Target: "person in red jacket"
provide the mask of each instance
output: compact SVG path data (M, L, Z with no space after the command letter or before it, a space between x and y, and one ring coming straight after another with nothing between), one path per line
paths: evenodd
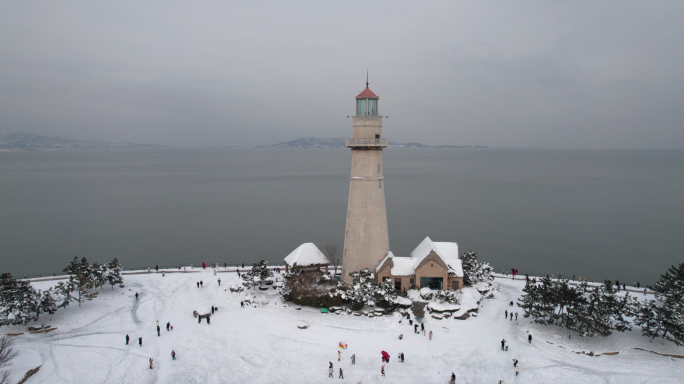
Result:
M206 269L206 264L204 262L202 263L203 269Z

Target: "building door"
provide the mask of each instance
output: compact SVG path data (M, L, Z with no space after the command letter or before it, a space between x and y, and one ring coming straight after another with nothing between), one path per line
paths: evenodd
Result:
M458 281L454 280L453 282L452 280L452 290L457 290L458 288Z
M395 290L400 291L401 291L401 280L402 279L398 278L396 279L395 280Z

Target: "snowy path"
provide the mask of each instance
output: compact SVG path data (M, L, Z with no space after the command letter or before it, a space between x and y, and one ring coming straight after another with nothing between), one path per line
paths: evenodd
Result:
M531 324L520 316L517 322L504 319L504 310L510 310L509 301L519 297L524 282L498 279L494 283L502 288L496 298L484 301L477 317L466 320L435 320L426 316L426 330L435 333L431 342L427 336L414 334L405 319L400 325L398 316L371 318L346 315L322 314L310 307L296 311L291 304L285 309L273 290L234 294L226 290L228 284L238 282L236 273L215 276L209 270L201 273L158 274L126 276L127 289L103 290L98 298L79 307L72 306L40 321L59 327L56 331L43 334L25 334L16 338L21 355L15 365L15 377L42 363L42 369L27 383L319 383L327 380L329 360L333 362L335 382L364 383L447 383L452 371L456 373L458 383L496 383L500 380L523 383L684 383L684 360L660 356L630 348L639 347L684 355L684 349L657 341L652 344L635 332L585 342L574 336L570 341L563 330ZM220 308L208 325L191 316L193 309L208 308L212 305ZM270 304L240 309L240 300L256 295ZM380 375L380 350L390 353L392 362L386 366L387 378ZM619 351L620 355L593 357L572 353L581 350L596 352ZM342 353L342 362L336 361L339 341L347 343L350 347ZM516 379L512 364L513 357L520 361L521 373ZM501 338L508 340L509 352L500 351ZM3 327L2 332L23 331L23 327ZM295 326L304 320L311 326L302 331ZM398 352L404 352L407 361L402 364L397 361ZM160 321L161 336L157 338L155 320ZM339 367L343 367L345 380L337 379ZM35 283L38 288L46 287L55 281ZM527 342L528 330L534 335L533 344ZM165 328L167 321L176 328L168 333ZM357 365L351 365L349 358L355 352ZM171 361L171 349L176 351L178 360ZM204 280L204 288L197 289L195 282ZM154 358L154 369L150 371L148 360ZM124 345L127 332L131 338L130 345ZM138 347L138 337L143 337L143 347ZM137 303L134 297L136 290L141 295ZM220 288L216 282L219 276L223 282ZM402 332L405 339L397 340Z

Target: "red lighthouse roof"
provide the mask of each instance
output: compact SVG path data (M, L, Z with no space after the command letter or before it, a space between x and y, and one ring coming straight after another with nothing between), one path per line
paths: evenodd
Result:
M362 91L359 95L356 96L356 99L370 98L375 99L379 99L379 97L370 90L367 83L367 85L366 89Z

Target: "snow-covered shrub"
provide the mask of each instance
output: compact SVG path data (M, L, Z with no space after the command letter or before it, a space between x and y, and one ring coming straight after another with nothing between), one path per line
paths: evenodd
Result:
M434 292L429 288L425 287L427 288L421 288L419 292L422 299L428 301L432 300L434 296Z
M434 296L435 300L441 303L444 303L457 304L460 296L460 292L448 289L441 291L437 291Z
M343 292L337 287L331 287L326 279L322 280L322 276L327 276L319 272L303 272L296 263L285 277L285 282L279 291L284 301L290 301L298 305L315 307L320 308L327 308L331 306L339 306L343 304Z
M479 262L477 259L477 253L469 251L464 253L461 257L461 261L464 274L464 283L472 286L479 282L488 282L494 280L493 269L487 262Z

